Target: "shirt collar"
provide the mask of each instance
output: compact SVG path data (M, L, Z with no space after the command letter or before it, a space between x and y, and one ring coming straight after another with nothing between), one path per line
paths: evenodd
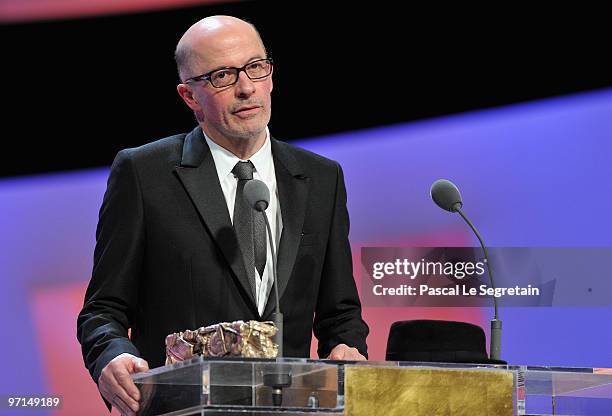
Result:
M229 151L213 141L203 132L206 141L210 149L219 178L224 178L230 175L233 177L232 171L234 167L241 159ZM269 130L266 126L266 137L263 146L253 155L249 159L253 164L256 171L260 174L262 178L267 178L270 176L272 167L272 157Z

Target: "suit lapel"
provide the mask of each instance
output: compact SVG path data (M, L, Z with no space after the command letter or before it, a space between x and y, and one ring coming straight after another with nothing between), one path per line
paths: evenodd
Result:
M292 272L301 238L309 190L309 178L305 176L301 167L287 145L272 138L272 150L282 218L283 228L277 254L277 275L279 287L279 297L281 298L286 288ZM274 290L271 290L263 316L268 316L273 311L275 303Z
M248 293L252 308L257 313L256 303L249 282L243 259L238 247L238 242L231 221L212 155L203 135L201 128L197 127L185 137L181 165L174 169L207 227L243 288Z

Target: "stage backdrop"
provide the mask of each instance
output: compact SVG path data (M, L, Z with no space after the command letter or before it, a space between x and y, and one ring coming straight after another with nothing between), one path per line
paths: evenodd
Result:
M612 89L533 102L496 109L305 140L297 144L341 162L347 183L355 274L359 282L361 269L359 255L361 246L472 246L478 243L458 216L442 211L431 202L428 189L437 178L449 178L461 187L465 210L490 246L547 247L612 247L612 187L609 182L612 177ZM97 216L109 172L103 169L1 180L0 185L0 311L5 342L0 347L3 364L0 393L21 395L39 393L61 394L65 400L62 414L97 414L104 411L95 386L84 369L76 336L76 318L91 271ZM612 367L612 331L603 330L612 319L612 308L538 308L506 308L499 311L504 324L502 358L513 364ZM371 359L383 360L388 329L392 321L417 318L435 318L469 321L487 327L493 311L489 308L364 308L364 316L372 331L368 341ZM601 270L602 285L612 285L610 270Z

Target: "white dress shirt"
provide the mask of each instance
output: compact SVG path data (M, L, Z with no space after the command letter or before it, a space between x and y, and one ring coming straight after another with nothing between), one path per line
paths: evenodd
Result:
M275 252L277 252L282 230L282 221L274 166L271 149L269 130L266 127L266 138L263 146L249 159L254 166L253 178L263 181L267 186L270 192L270 202L266 211L274 241ZM213 142L205 133L204 136L211 152L232 223L237 185L237 180L232 171L234 167L241 159L226 149ZM272 269L272 251L267 237L267 252L266 266L262 277L256 269L255 278L256 301L259 314L262 317L267 300L274 281Z

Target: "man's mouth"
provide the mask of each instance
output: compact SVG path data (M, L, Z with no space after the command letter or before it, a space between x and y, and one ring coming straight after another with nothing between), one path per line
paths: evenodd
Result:
M236 113L253 112L251 111L261 108L258 106L254 105L251 105L247 106L243 106L234 111L235 115Z
M232 113L236 116L242 118L250 118L256 116L259 112L261 108L260 106L254 105L247 105L240 107L235 111Z

